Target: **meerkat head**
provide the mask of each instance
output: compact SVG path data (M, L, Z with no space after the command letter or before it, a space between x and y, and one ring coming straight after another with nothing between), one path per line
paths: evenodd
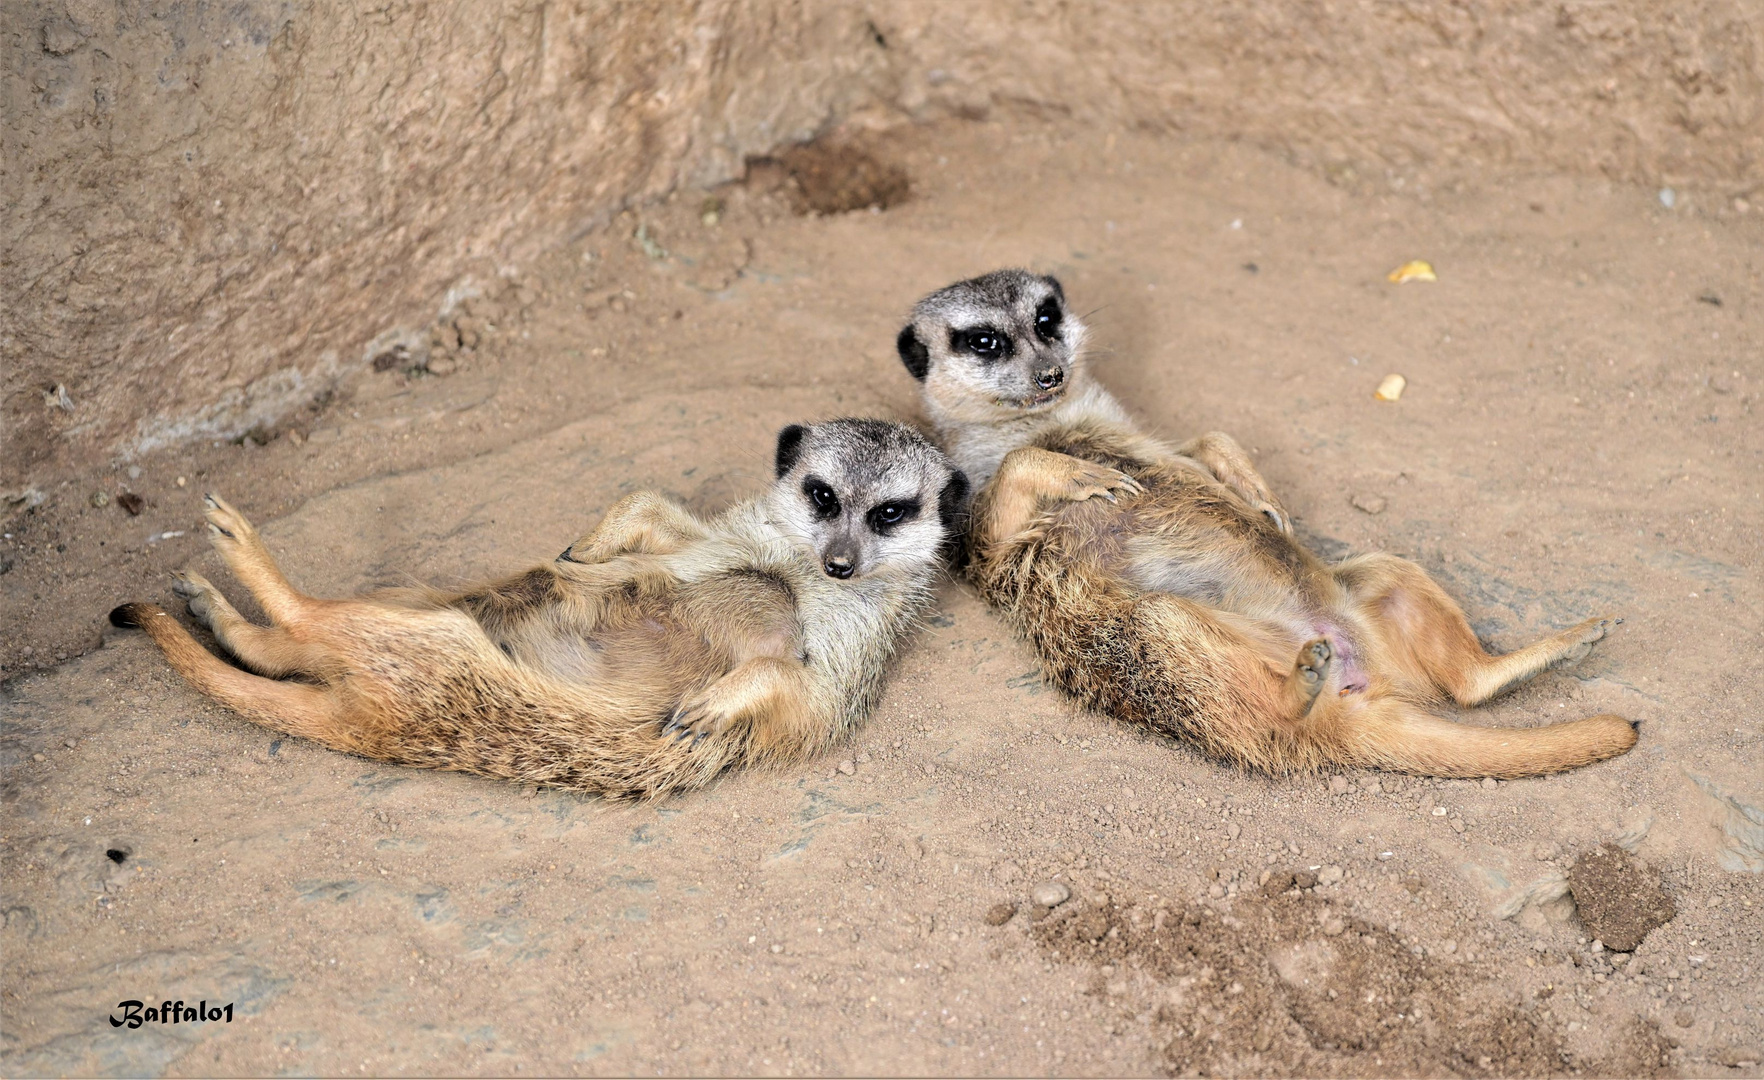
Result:
M791 425L780 431L775 456L776 481L768 498L769 518L796 542L812 549L817 566L834 579L852 579L889 569L919 569L933 564L954 534L954 520L969 488L966 476L923 436L905 425L877 420L841 419L810 425Z
M897 340L898 353L909 372L920 382L937 419L986 423L1051 409L1069 393L1079 375L1085 327L1067 308L1062 287L1055 278L1009 268L950 285L919 300Z

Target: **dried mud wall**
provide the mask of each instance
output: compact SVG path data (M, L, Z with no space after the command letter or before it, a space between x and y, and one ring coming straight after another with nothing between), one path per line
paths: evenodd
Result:
M1490 166L1537 167L1743 194L1764 183L1764 6L1745 0L1519 3L1165 3L968 0L964 3L754 0L636 3L521 0L379 6L245 0L227 4L134 0L55 0L0 6L4 86L0 99L0 491L41 483L82 464L267 424L371 358L393 332L423 326L464 282L487 279L641 199L739 176L745 157L846 124L1008 113L1239 137L1285 151L1350 181L1388 167L1468 171Z

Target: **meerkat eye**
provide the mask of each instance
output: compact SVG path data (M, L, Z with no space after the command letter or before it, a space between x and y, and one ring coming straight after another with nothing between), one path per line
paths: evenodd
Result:
M1038 337L1045 342L1050 342L1059 337L1063 316L1058 301L1055 297L1049 296L1038 307L1035 314L1035 331Z
M972 330L952 332L952 348L968 352L983 360L996 360L1010 353L1009 339L989 326Z
M867 519L873 531L884 534L899 525L914 518L919 514L920 506L916 500L905 500L880 504L870 510Z
M813 506L817 518L826 519L837 516L841 509L838 497L830 486L818 478L810 476L804 480L803 490Z

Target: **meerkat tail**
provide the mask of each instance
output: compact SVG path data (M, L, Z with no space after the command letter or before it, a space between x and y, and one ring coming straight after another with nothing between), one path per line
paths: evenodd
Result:
M201 645L185 628L163 610L151 604L133 603L114 608L109 617L113 626L143 629L165 654L173 669L198 689L257 724L281 732L311 738L339 749L354 749L342 738L336 700L324 690L312 685L265 678L228 665Z
M1624 754L1638 742L1635 723L1611 713L1536 728L1498 728L1459 723L1433 715L1397 698L1368 703L1345 729L1331 756L1342 763L1436 777L1468 778L1491 777L1506 779L1550 774L1572 769Z

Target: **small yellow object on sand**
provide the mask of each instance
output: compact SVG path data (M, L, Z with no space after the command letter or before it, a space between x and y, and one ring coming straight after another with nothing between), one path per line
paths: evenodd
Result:
M1393 373L1385 377L1380 383L1375 393L1375 398L1382 401L1393 402L1398 401L1406 386L1406 378L1402 375Z
M1387 277L1390 282L1399 284L1414 281L1436 282L1438 280L1433 267L1428 261L1415 260L1406 263L1390 272Z

